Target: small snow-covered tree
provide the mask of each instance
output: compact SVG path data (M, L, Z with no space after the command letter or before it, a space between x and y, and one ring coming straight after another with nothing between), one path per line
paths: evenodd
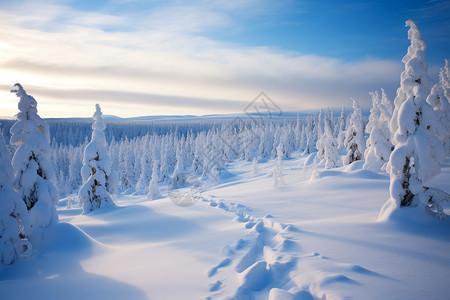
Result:
M30 225L28 212L25 204L19 196L12 186L14 176L14 172L12 167L9 153L2 132L0 132L0 264L7 265L12 264L20 255L25 253L31 249L31 245L27 239Z
M425 187L423 183L440 172L440 162L443 158L444 154L442 145L437 137L443 129L435 112L430 105L426 102L426 98L431 88L431 82L428 76L425 57L426 45L417 26L412 20L407 20L405 26L409 26L408 37L411 41L408 51L402 61L405 65L405 69L402 73L400 86L397 91L397 95L394 101L395 107L391 124L391 129L394 133L394 144L395 148L391 155L387 170L390 172L390 198L383 207L380 213L380 219L389 218L393 212L403 207L421 207L438 215L443 216L442 201L449 201L449 195L439 190Z
M251 168L252 172L251 170L252 174L252 177L255 177L258 173L258 168L257 163L258 163L256 158L253 158L252 165L252 170Z
M281 184L285 184L283 174L282 157L283 159L283 145L281 144L277 146L277 151L276 162L273 169L274 186L277 187L281 185Z
M161 193L160 192L158 184L159 182L158 171L159 161L155 160L154 159L153 165L151 179L149 183L147 198L150 200L154 200L162 197Z
M350 125L347 130L344 142L344 146L345 146L347 150L347 154L344 159L344 165L348 165L355 161L363 159L364 147L363 124L362 115L360 107L358 102L356 99L352 99L353 101L353 113L350 119Z
M176 152L176 163L175 167L171 181L171 185L176 188L181 187L186 184L186 176L183 163L182 149L180 145L178 145Z
M102 113L99 104L96 104L96 111L93 116L94 122L92 126L93 131L92 134L91 141L86 147L84 152L83 165L81 172L84 183L79 192L80 203L82 204L84 214L85 213L101 208L115 205L111 195L113 188L111 187L114 183L110 181L111 171L112 171L111 164L106 148L106 141L104 132L106 125L102 118Z
M338 127L337 134L337 138L338 148L339 152L344 146L344 144L346 133L346 121L345 110L343 106L341 112L339 119L337 129Z
M392 145L391 140L391 134L389 129L390 113L390 108L385 106L385 104L380 103L380 99L378 91L371 94L373 103L369 119L369 122L366 127L366 131L369 135L366 145L367 147L364 154L365 160L363 168L376 172L384 170L386 164L388 163L391 152ZM385 99L383 102L389 101ZM381 96L386 98L386 95Z
M56 209L56 205L58 200L58 194L56 189L53 184L55 173L53 168L49 160L50 148L49 140L50 142L49 126L37 113L37 102L32 96L28 95L20 84L15 84L16 89L12 90L20 99L18 104L19 112L17 115L17 121L10 129L12 135L10 142L17 147L12 162L15 173L15 185L20 197L26 205L30 215L30 222L31 228L30 237L31 243L39 243L43 236L43 229L58 222L58 217Z
M325 157L325 148L327 141L326 142L327 137L325 134L324 130L322 131L324 128L328 123L326 118L326 114L322 119L321 114L322 116L322 110L319 116L319 120L318 129L319 127L318 134L318 138L316 144L317 153L317 157L322 161Z
M328 169L332 168L337 167L338 157L338 147L337 142L331 130L330 125L326 122L325 121L324 128L324 132L323 134L325 138L323 146L324 148L324 155L323 159L325 160L325 168Z
M307 118L306 133L306 140L305 149L303 153L303 155L307 155L315 151L315 144L316 142L314 136L314 127L313 120L311 116L308 116Z

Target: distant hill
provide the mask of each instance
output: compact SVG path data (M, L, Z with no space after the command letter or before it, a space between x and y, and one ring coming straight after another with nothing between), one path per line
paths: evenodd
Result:
M219 120L234 119L238 117L242 119L256 118L260 117L278 119L296 119L298 114L300 119L305 119L307 116L319 114L320 110L307 110L309 111L285 112L275 114L263 113L259 114L255 113L248 114L244 113L230 114L213 114L197 116L195 115L164 115L144 116L124 118L112 115L104 115L104 119L108 121L117 122L140 121L151 121L155 122L170 121L189 121L212 120ZM50 120L62 120L85 121L91 121L93 118L46 118ZM340 116L341 108L332 108L335 117ZM352 108L345 108L345 113L347 114L352 112ZM363 115L368 116L370 111L363 111Z

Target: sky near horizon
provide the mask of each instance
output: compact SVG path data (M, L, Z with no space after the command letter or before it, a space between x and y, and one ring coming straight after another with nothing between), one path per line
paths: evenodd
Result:
M89 117L95 112L94 103L100 103L104 114L125 117L152 115L199 115L217 113L240 113L263 90L283 111L296 111L332 107L351 106L351 97L358 99L364 109L370 107L370 91L384 88L390 98L394 98L403 66L401 62L409 44L405 22L408 18L416 21L428 46L426 55L431 77L436 81L439 69L450 56L450 1L418 1L414 0L388 1L302 1L236 0L200 1L107 0L95 1L46 0L8 1L0 0L0 116L14 116L17 112L17 97L9 92L15 83L21 83L25 90L37 100L39 114L43 117Z

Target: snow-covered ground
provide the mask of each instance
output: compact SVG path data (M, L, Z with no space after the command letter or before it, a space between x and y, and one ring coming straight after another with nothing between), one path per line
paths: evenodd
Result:
M106 208L83 216L78 205L67 208L67 198L61 200L58 210L61 223L51 228L45 245L33 252L32 256L0 269L0 299L355 299L450 299L450 218L443 220L406 218L392 222L377 222L378 212L389 196L389 176L383 173L375 173L361 169L362 161L337 169L313 171L311 166L304 168L305 156L283 161L284 185L275 188L272 173L274 161L259 161L256 175L252 175L252 163L241 161L230 164L227 170L221 172L221 183L202 192L195 205L184 207L177 206L167 197L149 202L144 196L121 195L118 200L119 207ZM450 192L450 159L446 159L441 173L427 184ZM446 213L450 215L450 206L446 206Z

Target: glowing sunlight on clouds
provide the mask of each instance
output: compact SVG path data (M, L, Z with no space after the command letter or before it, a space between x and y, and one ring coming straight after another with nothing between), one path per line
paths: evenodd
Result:
M233 23L233 14L218 12L207 5L198 7L186 7L180 6L156 8L152 11L122 14L80 11L65 5L63 1L46 4L32 1L25 4L0 9L0 95L2 102L0 115L14 115L17 109L11 105L15 100L8 92L14 83L20 82L28 92L38 100L41 116L49 117L89 116L95 103L100 102L106 114L115 114L123 117L156 114L196 114L240 112L262 89L267 92L284 110L301 110L332 106L349 105L351 96L358 97L368 106L368 91L383 87L392 91L397 81L401 68L400 62L375 59L349 63L336 59L314 55L308 55L266 47L254 47L218 41L202 36L200 32L216 28L225 28ZM238 2L221 2L230 11L240 8Z

